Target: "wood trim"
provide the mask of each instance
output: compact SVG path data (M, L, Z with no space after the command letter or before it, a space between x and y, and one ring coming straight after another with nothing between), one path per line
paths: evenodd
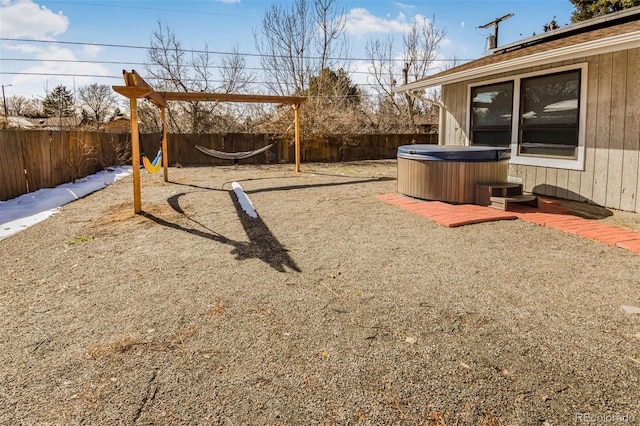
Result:
M289 104L294 105L299 104L305 101L306 97L287 96L265 95L235 94L207 93L175 92L158 92L161 97L168 101L201 101L224 102L260 103L268 103Z
M125 81L132 82L134 86L139 87L145 88L149 88L153 91L149 95L145 96L151 102L160 107L166 107L167 104L165 99L164 99L133 69L130 74L123 70L123 72L125 75ZM129 74L127 79L126 75Z
M132 86L112 86L112 89L116 92L130 99L134 99L146 97L154 91L150 88L144 88Z

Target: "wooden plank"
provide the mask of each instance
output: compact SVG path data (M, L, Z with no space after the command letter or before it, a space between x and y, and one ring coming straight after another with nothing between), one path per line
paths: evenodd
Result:
M19 131L9 130L0 130L0 145L4 153L0 157L0 200L3 201L14 198L26 192L26 182L24 174L24 165L21 146L22 142L19 136Z
M128 80L133 82L135 87L146 88L152 88L134 69L128 76ZM162 107L166 107L167 105L166 100L160 95L152 89L151 93L145 96L146 98L157 106ZM123 70L123 74L127 72ZM125 82L127 79L125 76Z
M458 84L451 84L446 86L446 91L443 87L443 93L447 94L443 102L446 106L445 113L446 118L445 133L445 138L443 141L445 145L455 145L457 142L455 137L456 115L455 104L457 100L457 90Z
M626 103L623 146L622 177L620 209L630 211L640 212L640 201L639 197L640 193L640 67L636 64L640 64L640 48L628 50L627 67L626 92Z
M585 166L580 178L580 188L579 195L589 201L593 201L593 190L596 152L596 128L598 109L598 100L597 96L598 92L599 76L599 56L592 56L587 59L588 65L587 98L585 132Z
M457 92L454 105L455 111L455 117L454 130L455 138L454 145L465 145L466 142L463 136L464 130L461 126L462 121L463 123L463 118L466 114L465 104L466 96L466 91L467 89L466 84L458 83L456 87Z
M153 89L149 88L142 88L131 86L112 86L112 89L118 93L128 98L133 99L142 98L147 96L153 93Z
M157 92L162 98L168 101L199 101L222 102L260 103L266 103L287 104L296 105L305 102L307 97L293 96L260 95L240 94L205 93L177 92Z
M606 205L606 199L610 130L611 110L611 92L613 65L612 53L601 54L599 61L598 87L597 94L598 98L596 124L596 138L593 193L592 200L599 205Z
M24 164L29 193L40 189L55 186L48 177L51 175L51 164L49 155L49 146L46 136L44 139L42 136L45 132L33 131L26 131L21 134Z
M546 168L537 166L532 166L535 170L535 179L532 192L542 195L547 195L546 178Z
M301 159L300 154L300 113L299 115L300 104L294 104L294 114L295 114L294 118L295 126L294 124L295 140L295 164L296 172L300 172L300 163Z
M620 208L621 193L622 187L622 171L623 155L625 132L626 86L627 68L627 50L612 53L612 69L611 104L608 164L605 206L618 209Z
M167 142L168 144L167 136L166 109L165 107L161 107L162 136L162 154L163 174L164 182L169 182L168 167L168 153Z
M551 197L557 197L557 179L558 169L552 168L546 168L546 172L545 185L546 189L544 194Z
M525 173L523 177L523 190L526 192L534 192L533 189L535 185L536 179L536 168L533 166L523 166L525 169Z
M567 187L568 185L569 171L565 169L557 169L557 174L555 188L556 186L556 192L555 197L563 199L568 199L568 191Z
M130 98L131 131L132 158L133 194L134 213L138 214L142 212L141 203L141 193L140 170L140 147L138 125L138 119L137 98Z
M567 199L571 200L580 201L584 201L584 197L580 196L581 181L582 171L573 170L569 170L568 172L567 195Z

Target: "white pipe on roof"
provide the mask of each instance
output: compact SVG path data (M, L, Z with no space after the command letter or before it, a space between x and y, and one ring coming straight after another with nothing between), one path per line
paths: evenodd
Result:
M438 101L423 97L417 94L410 90L403 92L410 97L421 101L429 103L438 107L439 109L439 116L438 139L438 145L443 145L443 134L442 130L444 125L444 115L445 105Z

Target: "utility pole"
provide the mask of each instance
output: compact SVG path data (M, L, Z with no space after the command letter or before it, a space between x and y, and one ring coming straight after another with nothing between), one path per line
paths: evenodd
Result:
M5 91L5 87L9 87L13 85L11 84L7 84L9 85L2 85L2 91L4 110L5 122L9 121L8 120L8 110L6 102Z
M492 26L494 27L494 31L493 40L489 36L489 49L495 49L498 45L498 29L499 23L514 16L515 14L509 13L488 23L478 27L478 28L482 29L486 29Z

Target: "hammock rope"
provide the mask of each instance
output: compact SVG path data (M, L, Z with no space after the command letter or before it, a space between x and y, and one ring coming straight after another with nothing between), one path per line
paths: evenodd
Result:
M203 153L208 155L214 157L227 160L233 160L235 161L248 158L261 153L267 150L277 143L275 142L268 145L258 149L252 151L236 152L233 153L220 151L204 147L196 144L194 147Z
M239 160L252 157L268 150L274 145L280 141L278 140L277 141L258 149L250 151L234 152L228 152L220 151L194 144L194 147L203 153L210 156L221 159L228 160L233 160L235 164ZM283 133L279 138L282 139L288 132L295 123L291 123L291 124Z

